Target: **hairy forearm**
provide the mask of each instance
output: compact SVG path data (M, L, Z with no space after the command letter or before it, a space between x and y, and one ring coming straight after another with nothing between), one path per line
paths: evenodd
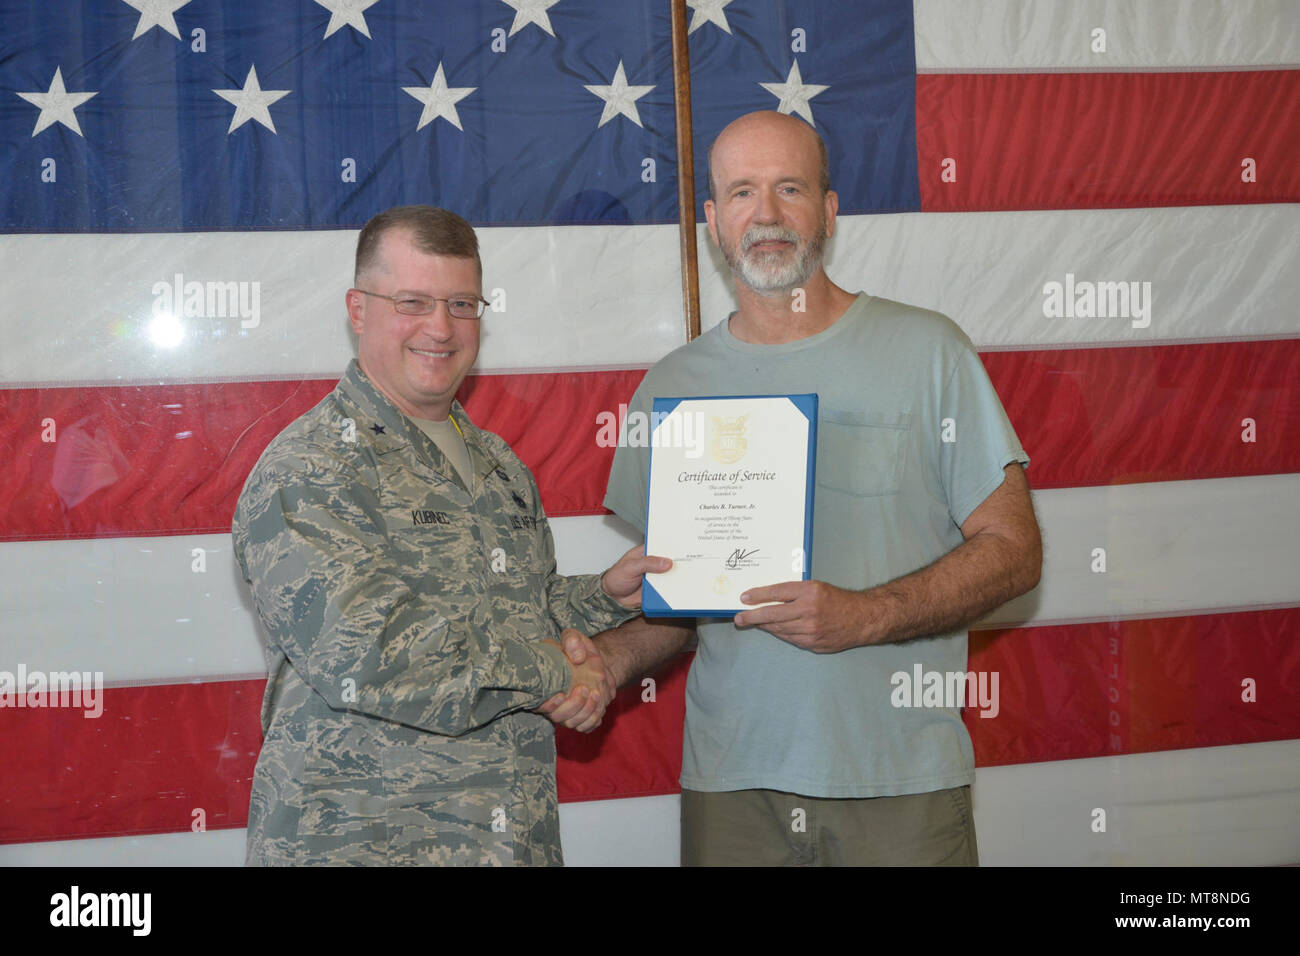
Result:
M602 632L592 638L605 661L606 666L616 683L620 687L653 671L679 653L686 645L694 634L693 622L688 619L663 619L653 622L639 616L614 629Z
M868 607L866 644L895 642L961 629L995 608L1037 585L1041 567L1041 546L1035 534L1029 544L990 532L976 535L925 568L864 592Z

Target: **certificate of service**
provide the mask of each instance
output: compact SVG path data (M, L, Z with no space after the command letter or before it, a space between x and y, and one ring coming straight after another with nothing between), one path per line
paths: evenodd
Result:
M750 588L810 577L817 406L816 394L654 399L647 515L646 553L669 557L675 563L669 572L645 575L641 608L647 617L692 617L731 616L749 606L741 603L738 596Z

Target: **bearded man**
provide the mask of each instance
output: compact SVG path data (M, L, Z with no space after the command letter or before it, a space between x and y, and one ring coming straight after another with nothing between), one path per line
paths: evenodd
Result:
M709 151L708 227L733 273L738 307L727 319L651 368L628 408L648 414L655 397L816 392L820 396L811 579L752 589L741 600L754 607L727 619L632 621L594 640L616 681L626 684L680 651L696 632L699 644L687 682L682 774L682 859L686 865L978 865L972 810L973 749L957 703L914 698L900 707L896 675L967 673L968 624L1037 584L1042 548L1022 465L1029 462L969 338L945 315L837 286L822 268L823 246L833 236L839 200L830 187L826 147L812 127L791 116L762 111L742 116L723 130ZM613 463L604 505L644 532L649 448L620 447Z

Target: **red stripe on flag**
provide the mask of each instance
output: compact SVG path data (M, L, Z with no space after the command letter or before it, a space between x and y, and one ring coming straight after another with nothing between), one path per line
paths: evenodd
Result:
M990 719L969 708L964 715L981 766L1300 738L1300 609L1292 609L983 632L972 635L969 670L998 673L998 715ZM204 809L208 829L246 826L249 788L260 739L258 721L264 680L122 688L106 691L102 717L88 720L76 709L4 709L0 762L7 772L0 796L0 843L189 830L196 807ZM643 703L638 683L623 689L612 717L589 738L565 732L558 737L560 796L565 801L676 792L681 752L681 728L688 655L657 676L656 702ZM1255 682L1255 701L1243 701L1245 679Z
M626 686L611 705L600 728L587 735L564 728L557 728L557 777L559 797L562 802L678 793L682 754L685 685L693 654L683 654L654 675L653 701L646 701L640 681Z
M338 380L313 380L0 390L0 445L13 451L0 462L0 541L229 532L237 499L250 470L271 439L333 389ZM537 476L545 510L552 516L599 513L614 449L596 445L598 411L615 411L630 398L645 372L637 369L509 375L473 375L464 382L460 394L473 421L505 438ZM44 441L52 426L55 441Z
M1297 69L1223 72L1155 73L929 74L916 76L917 141L922 210L931 212L1172 206L1300 201L1300 78ZM1253 159L1254 182L1243 182L1243 160ZM944 181L944 171L951 168L956 181Z
M200 808L206 829L246 827L251 781L261 743L260 712L265 680L244 680L105 689L101 715L93 719L72 707L10 708L0 709L0 764L6 772L0 793L0 844L191 830ZM589 736L560 728L557 737L559 794L563 802L676 793L680 771L685 680L691 657L685 655L656 674L656 702L644 703L640 684L627 686L612 705L600 729Z
M1300 738L1300 623L1300 608L974 632L970 640L968 671L998 673L1000 711L995 718L985 718L969 707L964 714L979 766L1034 762Z
M334 386L330 381L0 390L0 443L14 452L0 463L0 541L227 532L246 475L269 440ZM1030 476L1035 489L1300 472L1300 339L1191 345L983 353L982 358L1022 442L1033 459ZM597 446L597 415L627 401L645 372L638 370L471 376L462 390L473 421L505 438L537 477L546 511L553 516L600 513L613 448ZM40 440L45 417L56 420L58 442ZM1256 422L1256 442L1241 441L1245 418Z
M4 785L0 789L0 843L186 831L194 826L200 809L206 830L246 826L252 771L261 746L260 709L265 680L162 685L103 690L101 716L88 718L84 710L67 707L6 709L0 712L0 765L5 768Z
M0 390L0 443L14 452L0 466L0 540L56 539L167 534L228 532L239 493L256 459L276 435L333 388L337 380L23 389Z
M981 353L981 357L1011 421L1032 461L1029 474L1034 489L1293 473L1300 470L1300 339L1206 344ZM1244 419L1255 422L1255 441L1243 442Z

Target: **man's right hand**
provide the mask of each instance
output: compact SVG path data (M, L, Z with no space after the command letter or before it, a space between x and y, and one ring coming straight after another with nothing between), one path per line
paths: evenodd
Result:
M558 694L536 709L555 723L585 733L593 730L600 725L606 708L615 696L616 686L598 650L588 637L573 629L565 629L561 636L563 649L573 674L572 682L568 694Z

